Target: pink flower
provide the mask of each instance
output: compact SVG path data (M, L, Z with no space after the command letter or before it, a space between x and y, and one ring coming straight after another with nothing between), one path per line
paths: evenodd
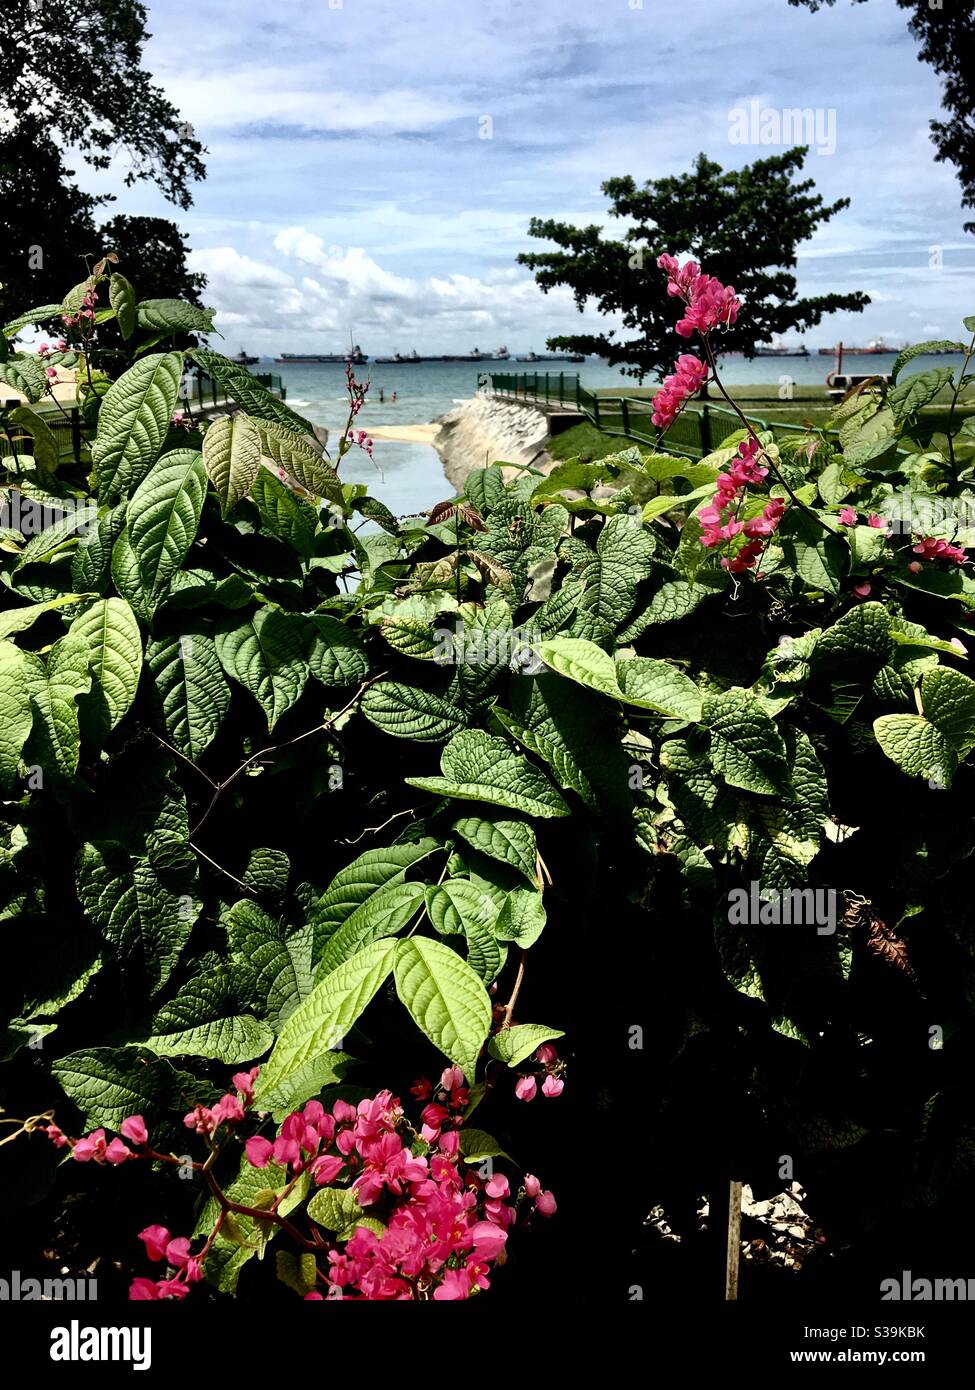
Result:
M73 1147L72 1155L78 1162L86 1162L92 1160L101 1161L106 1154L107 1146L104 1129L97 1129L87 1136L78 1140Z
M656 428L667 428L673 422L686 400L697 393L708 378L708 366L692 354L682 354L678 359L675 372L664 380L660 389L653 399L652 422Z
M244 1096L245 1100L252 1101L254 1096L254 1086L259 1073L259 1067L254 1067L248 1071L235 1073L232 1077L232 1083L238 1092Z
M550 1043L544 1043L536 1050L535 1057L538 1062L544 1065L549 1065L555 1062L558 1058L558 1054L556 1048Z
M556 1199L550 1190L546 1190L539 1193L535 1201L535 1209L540 1215L547 1216L553 1215L557 1209Z
M46 376L50 379L56 379L58 375L57 369L53 367L47 367L45 370Z
M145 1244L148 1257L152 1262L161 1262L166 1256L166 1250L172 1238L170 1232L164 1227L160 1225L151 1225L139 1233L138 1237Z
M217 1125L222 1123L233 1124L240 1121L245 1117L242 1103L236 1094L228 1093L221 1097L212 1110L212 1117Z
M510 1188L508 1178L501 1174L496 1174L486 1182L485 1190L488 1195L493 1198L503 1199L509 1195Z
M518 1099L524 1101L530 1101L535 1097L537 1089L537 1083L534 1076L521 1076L517 1081L515 1087L515 1094Z
M57 1125L52 1122L44 1126L40 1126L39 1129L44 1132L54 1145L58 1148L62 1148L68 1145L69 1141L67 1137Z
M887 530L887 523L884 518L871 512L868 516L868 525L875 529Z
M306 1293L303 1297L303 1301L324 1301L323 1295L319 1292L313 1290Z
M841 524L845 526L853 526L857 524L857 512L852 508L848 506L840 510L838 519Z
M312 1160L311 1169L316 1185L326 1185L332 1183L337 1177L344 1165L344 1159L338 1156L324 1155Z
M190 1242L187 1237L180 1237L168 1242L166 1249L166 1257L169 1264L176 1268L183 1268L190 1258L189 1254Z
M133 1280L129 1288L128 1297L130 1301L158 1300L160 1297L159 1286L151 1279L140 1277Z
M211 1110L199 1103L184 1116L184 1126L202 1135L211 1135L217 1126L217 1122Z
M104 1154L104 1161L114 1166L119 1165L134 1156L121 1139L116 1137L108 1145Z
M923 571L923 564L918 561L911 561L907 567L909 572L916 575Z
M253 1167L261 1169L266 1167L271 1157L273 1145L268 1139L260 1136L253 1136L245 1142L245 1153L248 1161Z
M148 1143L148 1133L147 1128L141 1115L134 1115L123 1120L120 1130L121 1135L128 1139L139 1147Z
M686 306L683 318L676 324L676 332L683 337L690 337L694 331L705 334L715 327L731 325L735 322L741 306L732 286L723 286L716 278L701 273L695 261L689 261L681 268L673 257L666 254L658 258L658 266L668 274L668 294L681 299Z
M950 560L957 564L964 564L967 558L963 549L944 540L926 536L913 546L914 552L926 559L941 559Z
M537 1197L540 1191L540 1180L532 1174L526 1174L524 1180L524 1187L526 1194L529 1198L533 1198Z
M541 1087L542 1093L546 1098L554 1098L559 1096L562 1092L564 1088L564 1081L560 1078L550 1075L544 1079Z
M432 1085L430 1081L425 1078L419 1078L410 1089L411 1094L415 1096L418 1100L425 1100L429 1098L432 1093Z
M189 1284L178 1278L158 1282L159 1298L170 1298L181 1300L189 1294Z
M442 1089L449 1091L463 1086L465 1078L461 1068L455 1065L450 1067L445 1068L441 1076L440 1085Z
M853 592L858 598L865 599L871 594L871 584L865 580L853 585Z

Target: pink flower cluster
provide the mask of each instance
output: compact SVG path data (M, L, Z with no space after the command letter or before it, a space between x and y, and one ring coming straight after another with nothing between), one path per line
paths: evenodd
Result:
M99 1128L73 1142L54 1122L38 1128L59 1148L71 1146L71 1157L79 1162L106 1163L115 1167L138 1155L118 1137L108 1141L104 1129ZM124 1119L120 1127L120 1135L138 1147L148 1144L148 1133L142 1117L135 1115Z
M372 459L373 441L364 430L353 431L349 430L346 437L349 447L355 444L362 449Z
M676 417L686 400L698 393L708 378L708 366L693 354L683 354L677 359L675 372L666 378L653 400L652 424L657 428L668 428Z
M521 1074L515 1084L515 1094L518 1099L527 1102L534 1099L539 1090L538 1081L539 1074L543 1076L540 1091L545 1098L555 1098L561 1095L565 1085L562 1075L564 1063L559 1060L556 1048L550 1043L544 1043L534 1053L534 1061L544 1069L542 1073L531 1074Z
M913 547L913 551L924 559L928 560L939 559L949 560L961 565L966 563L967 558L963 549L942 539L927 537L918 541ZM913 564L909 567L913 569Z
M840 509L838 516L839 523L845 526L856 526L860 521L857 513L851 506L846 506ZM872 513L868 513L867 523L870 528L888 530L888 523L882 516Z
M743 522L736 518L748 484L762 483L769 470L756 462L760 447L757 440L750 437L739 444L737 456L726 473L719 474L716 480L717 491L710 504L698 510L697 517L702 526L701 545L708 548L728 543L737 535L743 534L747 539L732 557L722 557L722 565L732 573L744 572L756 564L769 538L777 528L786 508L785 502L777 498L770 499L760 515Z
M245 1109L253 1100L254 1086L259 1070L256 1066L249 1071L234 1074L232 1078L237 1094L229 1092L222 1096L212 1108L198 1103L184 1117L184 1125L204 1137L211 1137L222 1123L231 1127L243 1120Z
M351 363L346 363L346 380L350 411L350 420L356 416L361 409L370 385L369 381L361 383L356 379Z
M706 336L713 328L735 324L741 306L733 287L723 285L714 277L701 273L699 266L692 260L680 266L675 257L665 253L658 258L657 265L668 274L668 294L681 299L686 306L683 318L676 325L676 331L681 337L689 338L696 331Z
M186 1297L192 1284L199 1282L202 1277L203 1255L190 1256L190 1240L182 1236L174 1239L166 1228L160 1225L151 1225L138 1234L145 1245L148 1258L155 1263L165 1260L174 1272L170 1277L156 1281L145 1277L134 1278L129 1290L129 1301L181 1299Z
M45 342L39 345L37 349L37 354L39 358L44 358L54 351L63 352L68 350L68 345L66 340L62 338L57 341L53 346Z
M73 327L79 325L83 320L93 324L95 317L95 307L97 303L97 289L95 285L91 284L84 295L81 308L74 314L62 315L62 321L66 327Z

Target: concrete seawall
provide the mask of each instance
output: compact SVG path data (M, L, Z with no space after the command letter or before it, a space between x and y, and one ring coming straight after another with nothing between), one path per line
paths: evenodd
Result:
M545 468L552 462L545 448L549 435L549 416L532 403L514 401L506 397L485 394L474 396L440 418L438 432L432 441L441 458L447 479L458 492L462 491L468 474L474 469L496 462Z

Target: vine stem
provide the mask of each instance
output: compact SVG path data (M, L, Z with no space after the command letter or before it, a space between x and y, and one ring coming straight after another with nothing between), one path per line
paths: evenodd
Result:
M521 948L518 970L511 994L505 1007L500 1029L510 1028L513 1014L524 979L527 956L527 949Z
M701 334L702 345L715 382L721 394L741 420L750 437L755 441L777 480L784 488L794 504L830 535L835 534L832 528L820 518L818 514L799 499L762 443L753 427L736 402L728 393L718 374L715 357L706 334Z

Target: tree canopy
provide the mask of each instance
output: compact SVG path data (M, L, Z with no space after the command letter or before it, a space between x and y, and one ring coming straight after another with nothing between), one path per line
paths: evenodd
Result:
M932 119L930 127L938 162L948 162L955 165L962 190L962 207L975 208L975 84L972 79L975 68L975 10L967 0L942 0L937 5L925 0L896 0L901 8L913 12L908 27L920 44L918 59L928 63L943 79L942 101L949 119ZM833 6L836 0L788 0L793 6L804 5L815 12L825 5ZM975 232L975 220L965 223L966 231ZM866 0L851 0L862 4Z
M574 334L549 339L549 346L601 355L638 378L671 367L673 360L673 306L655 262L659 253L689 254L747 301L748 313L722 335L722 347L753 356L756 345L786 331L810 329L835 310L861 311L870 299L860 292L797 299L794 268L798 245L850 203L848 198L826 205L809 178L795 183L793 176L802 169L807 150L800 146L727 172L701 153L690 173L649 181L640 188L631 176L612 178L601 186L610 201L610 215L632 222L620 241L607 238L598 224L579 227L549 219L533 218L528 229L531 236L555 242L559 250L523 253L517 259L535 271L537 283L546 292L562 284L571 288L580 311L593 299L603 314L621 314L626 334Z

